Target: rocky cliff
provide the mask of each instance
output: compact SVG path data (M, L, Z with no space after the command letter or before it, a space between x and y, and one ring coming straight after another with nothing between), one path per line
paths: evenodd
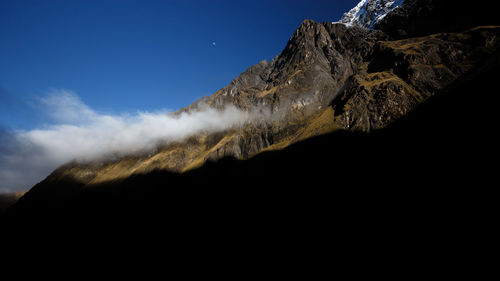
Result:
M162 171L183 173L202 167L205 163L231 157L241 160L249 159L263 152L283 149L302 140L336 131L355 133L372 133L384 128L415 110L432 97L440 94L495 54L499 48L500 26L478 26L462 30L457 28L445 33L435 33L426 25L419 37L411 36L416 32L413 22L418 22L418 15L424 13L429 18L451 19L456 8L445 12L435 1L407 0L401 7L393 10L373 30L336 23L320 23L306 19L291 37L283 51L270 62L263 61L249 68L226 87L178 112L192 112L208 107L220 109L230 105L245 111L252 111L262 115L262 119L222 132L193 135L181 142L170 143L139 155L131 155L123 158L89 163L73 162L59 168L29 192L28 197L50 186L59 186L63 183L76 182L78 190L110 183L118 183L131 177ZM435 31L441 31L441 26L435 25ZM398 32L392 32L391 26L397 27Z
M367 28L374 29L375 25L387 16L391 12L395 9L399 7L403 4L405 0L362 0L352 9L348 12L343 15L339 22L351 26L355 26Z
M206 133L192 136L182 142L167 144L156 151L112 161L83 164L74 162L64 166L52 174L47 180L55 180L69 175L89 184L105 182L159 169L181 172L202 166L208 160L215 160L230 156L240 159L247 159L263 151L280 149L304 139L341 129L352 131L370 132L384 127L411 111L464 74L495 51L499 45L500 28L494 26L473 28L459 33L444 33L392 41L385 33L356 27L348 27L342 24L322 23L306 20L296 31L281 54L269 62L263 61L251 67L231 82L228 86L180 111L185 112L196 111L208 106L221 109L228 105L234 105L244 111L256 110L266 118L220 133Z
M269 62L261 62L244 72L226 87L180 111L189 112L209 107L221 109L228 105L259 113L265 118L223 132L194 135L181 142L167 144L140 155L89 163L70 163L60 168L24 195L0 217L2 241L27 257L38 246L44 259L59 246L71 253L56 254L74 264L71 254L94 257L104 249L110 249L123 259L160 258L160 269L165 272L164 256L187 266L183 273L197 270L206 273L199 264L224 271L250 261L240 272L255 272L255 257L274 268L278 260L303 268L304 260L314 264L314 270L307 270L306 279L319 267L328 268L326 274L331 274L332 263L339 267L334 273L352 279L417 280L448 279L453 272L463 278L468 272L474 280L485 270L473 268L474 263L489 266L491 261L477 261L496 242L497 198L494 187L498 149L496 97L500 72L499 26L475 26L475 23L491 23L491 19L465 20L458 26L449 24L458 8L444 9L432 5L442 1L406 0L403 5L387 15L374 30L340 24L304 21L290 39L282 53ZM423 15L433 23L418 29ZM108 265L111 259L105 256L102 265ZM12 256L3 246L6 257Z
M343 128L334 121L334 112L331 104L344 90L346 81L363 67L365 58L370 56L376 43L384 38L384 34L354 27L347 27L343 24L319 23L306 19L292 36L283 52L270 62L263 61L251 67L234 80L226 87L177 112L190 112L209 107L221 109L228 105L233 105L244 111L254 111L263 116L263 120L248 123L243 126L220 133L209 133L192 136L184 141L159 147L157 151L138 156L133 156L113 161L83 164L71 163L57 170L47 180L52 181L68 176L74 177L85 183L98 183L123 178L138 173L145 173L158 169L182 172L201 166L208 160L215 160L228 156L240 159L247 159L265 150L281 149L297 141Z

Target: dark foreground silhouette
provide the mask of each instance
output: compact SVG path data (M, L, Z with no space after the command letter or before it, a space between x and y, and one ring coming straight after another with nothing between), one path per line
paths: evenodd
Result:
M263 255L261 251L278 253L282 256L309 256L319 263L334 264L354 274L391 277L437 277L430 273L437 269L460 274L470 272L472 263L467 257L474 256L476 249L489 246L487 236L495 234L492 220L496 206L492 192L497 183L495 178L497 157L496 116L497 105L493 101L498 94L497 85L500 69L500 54L496 53L442 93L438 94L412 113L386 128L368 135L339 132L307 140L280 151L263 153L247 161L240 161L229 158L183 174L158 171L84 189L78 182L70 181L37 185L6 212L1 218L2 232L10 239L22 237L29 245L59 245L62 240L72 247L89 240L117 246L116 241L123 241L125 249L152 248L176 255L181 260L195 251L209 262L213 253L223 253L229 257L245 253L267 262L273 262L272 255Z

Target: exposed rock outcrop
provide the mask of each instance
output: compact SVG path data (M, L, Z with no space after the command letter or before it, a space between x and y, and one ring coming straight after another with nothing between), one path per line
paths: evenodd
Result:
M249 123L241 127L218 133L208 133L192 136L182 142L169 144L142 155L90 164L71 163L60 168L47 179L56 180L69 176L87 184L95 184L159 170L183 172L202 166L208 160L214 161L228 156L240 159L248 159L265 150L281 149L300 140L341 129L352 131L370 132L384 127L413 110L427 99L457 79L498 48L499 27L479 27L460 33L436 34L428 36L391 41L385 33L356 27L348 27L342 24L322 23L306 20L292 36L283 52L270 62L263 61L249 68L226 87L178 112L190 112L209 107L222 109L227 105L233 105L242 110L254 111L263 116L261 121Z
M4 241L23 254L30 253L40 245L47 246L41 254L51 253L56 245L79 255L78 246L94 245L90 257L114 243L119 255L129 252L135 257L156 257L151 251L188 264L187 273L193 270L192 257L204 264L221 263L218 254L224 255L239 268L241 261L235 253L254 254L274 267L277 251L290 258L319 256L330 272L331 259L324 260L324 252L335 252L337 267L345 270L347 279L425 279L448 277L454 272L462 278L468 270L474 280L488 261L473 261L496 241L497 197L491 185L495 182L498 149L496 88L500 71L499 26L490 26L445 30L431 11L440 11L442 19L451 18L451 14L431 6L409 5L413 3L439 3L431 0L406 0L403 8L411 11L396 9L385 18L379 31L307 20L298 28L282 53L270 62L260 62L243 73L226 87L180 111L185 112L200 110L207 106L221 109L228 104L262 113L262 120L216 133L202 133L139 155L93 163L70 163L57 170L23 196L0 217ZM421 21L412 15L425 15L436 20L417 28ZM137 249L144 249L143 256L129 250L134 243ZM250 262L250 271L260 266ZM20 245L30 250L19 251Z
M380 41L375 45L372 58L363 69L351 77L343 93L333 104L335 111L336 121L346 129L368 132L372 130L382 128L416 108L420 104L459 78L475 65L491 55L499 46L500 27L478 27L461 33L437 34L429 36L395 41Z
M363 0L358 3L358 5L343 15L339 22L351 26L356 26L370 29L374 29L375 25L387 16L388 13L401 6L405 0Z
M460 78L499 49L500 26L476 27L465 31L454 28L455 33L436 33L453 21L440 25L423 25L421 30L417 28L421 16L438 21L437 11L443 20L452 19L457 8L444 11L439 1L425 0L406 0L402 7L394 9L372 30L360 27L305 20L291 37L282 53L269 62L263 61L249 68L229 84L209 97L205 97L178 112L192 112L208 107L222 109L228 105L263 116L260 120L217 133L203 133L192 136L181 142L167 144L142 154L92 163L70 163L53 172L43 183L50 184L70 179L87 187L156 171L186 172L204 165L209 160L215 161L225 157L248 159L264 151L278 150L305 139L339 130L368 133L385 127L404 116ZM472 22L459 26L469 26ZM412 37L417 34L426 36Z

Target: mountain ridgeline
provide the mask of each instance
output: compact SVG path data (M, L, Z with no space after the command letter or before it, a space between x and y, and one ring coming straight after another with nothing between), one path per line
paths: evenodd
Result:
M74 162L62 166L28 192L3 215L2 223L59 226L63 222L80 227L102 222L121 226L140 225L149 231L167 221L171 231L180 237L206 229L241 229L265 225L271 230L279 231L277 224L289 229L294 225L307 225L309 230L329 235L323 226L335 219L343 239L362 239L361 228L371 229L372 240L386 241L387 250L395 243L402 243L411 236L387 237L382 233L394 230L421 237L408 250L420 255L448 235L458 221L458 217L445 215L445 210L453 209L464 221L476 197L457 185L482 186L491 168L482 164L481 156L490 155L495 142L493 134L495 110L492 101L500 72L500 30L496 17L483 14L483 18L475 14L456 21L467 9L457 2L422 0L401 1L367 1L372 3L402 2L401 6L390 9L370 29L363 26L306 20L298 27L281 53L269 62L263 61L249 68L226 87L176 112L193 112L208 107L222 109L231 104L244 111L262 112L264 118L223 132L195 134L184 141L166 144L153 152L104 161L86 163ZM441 245L452 252L455 239ZM487 213L488 203L473 211ZM430 227L438 236L431 238L425 234ZM371 246L365 240L356 247Z
M376 24L382 20L389 13L403 4L404 0L362 0L352 9L348 12L343 15L339 22L345 24L349 26L357 26L367 28L373 30Z
M368 133L385 127L414 109L458 79L497 50L499 29L495 26L480 26L458 32L433 34L396 40L380 30L372 30L341 24L319 23L306 19L292 36L283 52L270 62L263 61L249 68L226 87L178 112L191 112L210 107L222 110L227 105L235 106L244 111L255 111L262 114L263 118L223 132L195 134L184 141L167 144L152 152L115 159L85 163L73 162L60 168L46 179L50 182L69 177L87 185L97 184L122 179L135 174L144 174L156 170L183 172L200 167L209 160L213 161L226 157L248 159L264 151L280 149L302 140L338 130L343 130Z

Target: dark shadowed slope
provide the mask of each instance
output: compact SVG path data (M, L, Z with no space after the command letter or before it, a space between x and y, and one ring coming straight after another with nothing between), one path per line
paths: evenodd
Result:
M487 0L468 1L442 0L405 0L401 8L389 13L386 17L376 24L375 28L383 31L394 38L404 38L420 36L444 32L458 32L478 26L495 25L499 24L498 10L493 8L494 2Z
M19 192L17 193L10 193L0 194L0 215L4 212L20 198L20 197L24 195L24 192Z
M2 218L2 224L12 230L17 224L34 231L42 226L45 232L56 233L63 229L68 236L83 232L105 240L115 236L161 241L175 248L169 241L190 241L190 247L210 247L211 243L227 243L250 239L242 249L274 245L284 251L294 239L310 239L313 246L333 250L339 265L353 266L352 262L371 269L369 276L404 276L408 278L424 276L434 269L451 270L456 274L467 273L471 265L467 255L474 255L471 238L479 248L487 239L477 240L478 236L485 238L492 233L488 223L495 208L491 198L495 172L491 161L498 156L498 139L494 133L495 124L494 95L500 71L500 54L496 53L472 70L459 82L454 83L414 111L388 127L370 134L339 132L306 140L280 151L263 153L245 162L228 158L183 174L160 171L81 189L82 185L68 179L54 184L38 184ZM358 251L369 254L368 261L359 260ZM315 244L332 238L332 245Z
M222 109L228 106L251 112L259 118L239 126L215 133L206 132L192 135L181 141L167 144L142 154L94 161L68 163L55 171L44 181L56 183L58 179L72 178L85 185L90 186L111 181L117 181L156 170L183 172L202 166L205 162L230 157L242 160L250 158L264 151L278 150L305 139L338 130L357 132L371 132L385 127L413 110L429 98L462 78L464 74L479 64L500 48L500 26L475 26L479 24L500 23L487 12L479 13L478 8L487 10L487 6L450 3L446 1L420 0L407 0L402 6L390 12L375 31L354 26L348 27L342 24L322 23L306 20L298 27L281 53L269 62L263 61L249 68L227 86L181 110L177 114L200 111L204 108ZM398 32L403 29L406 36L398 36L384 27L397 27ZM383 6L393 1L369 1L373 5ZM471 17L462 15L471 6ZM430 24L422 24L421 18L428 19ZM457 17L462 20L457 25ZM445 31L454 33L438 33Z
M74 247L84 241L99 241L98 246L113 244L120 248L154 249L179 261L196 253L203 262L214 260L214 254L226 255L224 262L237 268L240 255L274 265L279 262L312 263L331 266L355 280L359 277L405 280L449 279L450 275L472 273L475 279L483 272L472 265L488 266L488 262L479 261L477 249L491 249L496 205L493 191L498 150L496 98L500 73L497 27L485 27L448 34L437 34L395 41L380 41L381 35L358 29L348 30L341 26L306 21L288 44L290 52L284 51L264 76L274 74L275 84L263 85L254 74L267 68L265 63L251 69L212 97L212 102L227 99L245 104L276 96L280 98L276 105L288 107L308 92L319 99L323 110L331 112L319 119L341 124L345 129L297 142L286 142L282 150L263 152L243 161L229 156L181 174L160 170L97 183L85 182L69 173L56 173L34 187L0 218L0 222L11 239L20 234L31 234L25 241L28 245L60 245L62 240ZM273 139L273 133L265 134L258 130L249 130L249 143L240 140L244 147L263 149L255 139ZM325 99L314 89L320 84L310 81L320 75L336 90L324 91ZM307 71L299 69L308 53L324 68L312 63ZM307 88L299 88L286 82L291 77L282 74L290 74ZM351 44L365 54L365 58L349 53ZM248 92L255 81L264 88ZM333 77L340 79L344 86L329 82ZM298 126L315 127L308 121ZM352 69L348 75L336 70ZM355 36L368 37L356 43Z
M460 190L465 186L481 186L491 173L494 166L489 164L497 152L495 130L495 103L496 87L500 64L499 53L497 52L470 71L460 80L451 85L412 112L384 129L367 134L350 133L342 131L306 140L280 151L273 151L260 154L246 161L227 158L214 163L210 162L202 168L181 174L159 171L80 189L78 184L69 178L53 187L52 182L43 182L33 188L9 211L10 216L23 215L24 220L33 216L39 217L45 211L58 210L60 197L80 201L93 200L95 195L102 199L105 207L110 203L136 203L145 205L157 201L160 208L171 205L160 203L174 195L191 197L200 194L202 200L208 204L223 201L231 205L239 200L227 200L231 194L245 194L249 196L235 197L247 201L266 198L265 194L276 196L285 195L289 192L301 190L306 194L313 192L338 192L348 194L359 194L354 190L359 189L369 194L387 191L394 191L406 193L416 190L440 193L452 189ZM71 203L68 208L85 216L96 207L92 204L75 205ZM40 211L32 213L23 211L23 208L33 208ZM140 212L142 208L132 208L131 213ZM48 221L58 218L56 217L47 217ZM62 217L69 212L61 212ZM41 197L45 200L37 202ZM326 199L320 196L318 200Z

